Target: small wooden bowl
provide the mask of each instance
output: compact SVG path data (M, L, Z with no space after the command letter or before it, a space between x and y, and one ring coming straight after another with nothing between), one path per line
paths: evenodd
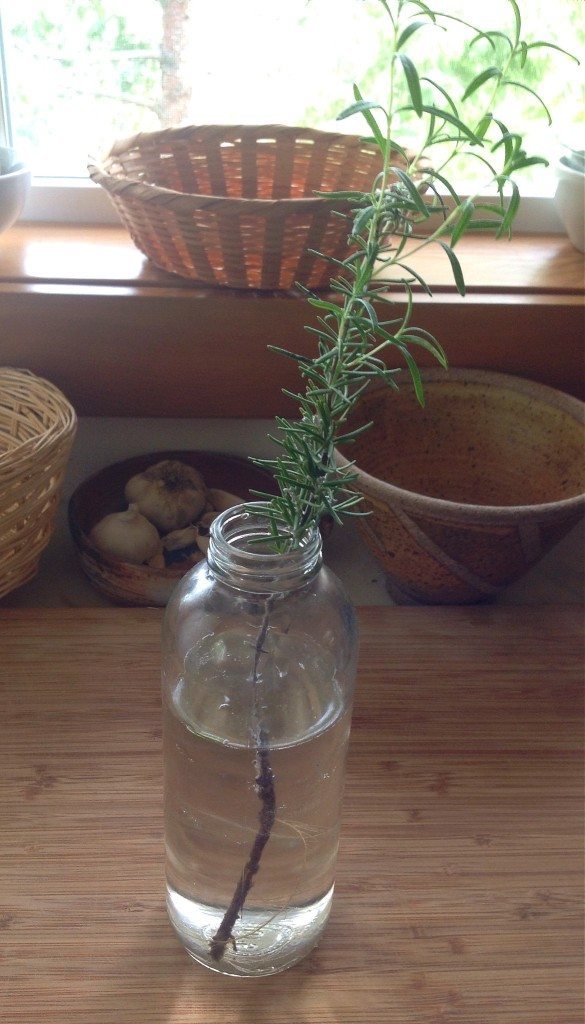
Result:
M579 400L549 387L505 374L472 369L432 370L422 371L427 405L421 409L405 381L399 394L379 385L366 394L354 425L372 420L374 425L336 457L356 460L357 479L353 487L364 495L363 507L373 514L357 521L363 538L385 569L390 594L400 601L459 605L489 599L526 572L581 519L585 510L585 477L583 421L584 405Z
M98 550L88 538L94 525L107 514L124 510L128 504L124 496L124 487L130 477L163 460L170 459L180 461L198 470L202 475L208 487L221 489L241 497L243 501L254 500L250 487L274 493L276 484L270 474L245 459L229 455L198 451L164 451L135 457L105 468L83 482L72 495L68 509L70 531L78 551L81 567L93 585L114 604L130 606L165 606L177 581L190 569L191 565L180 564L159 568L122 562Z

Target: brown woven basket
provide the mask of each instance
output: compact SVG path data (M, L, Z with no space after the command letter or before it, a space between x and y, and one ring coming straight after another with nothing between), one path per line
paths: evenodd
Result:
M25 583L35 575L41 554L50 539L67 461L76 431L76 414L66 398L53 384L25 370L0 367L0 597Z
M358 137L287 126L264 125L260 126L192 126L141 134L115 144L101 165L89 164L89 176L106 190L139 249L161 268L204 283L239 288L288 290L298 282L314 289L326 288L333 273L332 265L306 251L312 248L336 258L346 258L348 225L335 211L348 212L348 204L314 196L315 191L370 190L382 163L379 150Z

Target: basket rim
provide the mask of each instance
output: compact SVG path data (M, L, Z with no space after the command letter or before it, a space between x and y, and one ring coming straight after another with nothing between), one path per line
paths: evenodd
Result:
M298 137L328 139L333 143L338 142L346 143L349 149L361 149L374 155L379 153L377 145L364 140L360 135L282 124L201 124L138 133L130 137L114 142L107 154L101 158L90 157L87 166L89 177L97 184L122 198L122 193L134 195L144 201L152 201L166 196L168 206L172 208L174 201L198 201L200 206L210 206L216 203L263 209L281 207L315 209L345 202L330 198L326 195L275 199L230 196L212 193L181 192L135 178L111 174L107 168L107 162L136 145L141 145L145 140L154 142L162 138L188 139L199 132L225 132L230 135L244 131L264 132L268 134L283 134Z
M350 461L346 455L336 448L334 454L336 464L341 467L348 467L357 474L354 486L360 487L360 481L367 485L366 495L370 493L379 500L386 501L390 498L398 504L416 511L424 511L428 518L444 517L459 522L463 508L470 522L487 522L492 525L505 524L522 516L544 522L560 512L585 511L585 491L569 497L547 502L516 505L495 505L458 502L412 491L373 476ZM503 372L473 368L456 367L446 371L435 368L420 368L423 384L443 381L448 383L463 382L507 386L513 391L532 397L538 396L547 404L559 409L580 424L584 424L585 404L575 397L545 384ZM387 385L377 385L364 395L364 399L385 393Z
M146 141L154 142L161 138L172 138L185 139L202 132L211 134L222 133L228 135L250 131L268 133L310 137L344 142L349 144L349 148L359 148L379 152L377 145L364 139L361 135L353 133L337 132L329 130L271 122L267 123L234 124L230 123L205 123L157 129L152 131L140 132L128 137L114 141L105 157L116 156L127 149Z
M279 208L313 209L328 207L335 203L338 209L346 201L323 197L296 197L272 199L226 196L214 194L181 192L130 178L123 178L108 174L102 166L88 164L89 177L98 185L122 199L124 194L134 195L146 202L153 201L160 197L169 197L165 205L172 210L174 204L197 201L200 207L211 207L215 205L236 205L243 209L256 207L260 210Z
M0 451L0 470L3 482L6 483L10 472L20 472L20 463L30 450L42 447L45 452L48 445L54 447L71 439L77 428L78 417L75 409L67 397L56 384L46 378L37 375L25 368L5 366L0 366L0 391L3 384L8 385L14 384L24 388L30 387L31 391L37 390L53 400L52 421L37 433L21 441L14 447Z

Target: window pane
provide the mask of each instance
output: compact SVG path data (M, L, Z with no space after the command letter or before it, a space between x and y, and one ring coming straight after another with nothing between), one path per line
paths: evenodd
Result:
M352 100L352 82L359 81L363 93L381 100L387 93L385 45L388 36L386 16L378 0L257 0L247 5L238 0L139 0L20 0L8 3L3 11L6 62L14 142L39 175L86 175L87 155L102 156L116 138L179 123L289 123L361 133L363 125L355 118L336 124L335 115ZM583 120L582 70L561 54L539 49L531 82L542 94L555 116L554 128L549 130L540 104L522 89L510 90L503 119L528 129L527 148L553 156L558 140L578 140L572 144L582 146ZM477 43L466 60L461 60L463 32L452 22L448 32L426 29L413 38L411 52L420 72L437 79L457 98L485 58L486 43ZM554 5L541 0L526 0L522 5L525 38L550 40L582 56L585 50L582 0L558 0ZM461 0L445 0L438 6L452 14L476 19L484 29L513 24L510 5L504 0L477 5ZM473 98L472 108L478 117L489 92L487 87Z

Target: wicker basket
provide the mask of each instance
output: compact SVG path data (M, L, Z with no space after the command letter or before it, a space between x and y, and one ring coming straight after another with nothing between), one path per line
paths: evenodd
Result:
M347 222L334 211L348 212L349 205L315 196L315 191L370 190L382 163L379 150L358 137L294 127L266 125L262 126L196 126L145 133L115 144L101 166L90 164L89 176L107 191L138 248L162 269L208 284L240 288L288 290L298 282L314 289L326 288L332 275L332 265L306 251L311 248L340 259L347 256Z
M50 539L67 461L76 431L76 414L62 393L51 383L25 370L0 367L0 597L25 583L35 575L41 554Z

